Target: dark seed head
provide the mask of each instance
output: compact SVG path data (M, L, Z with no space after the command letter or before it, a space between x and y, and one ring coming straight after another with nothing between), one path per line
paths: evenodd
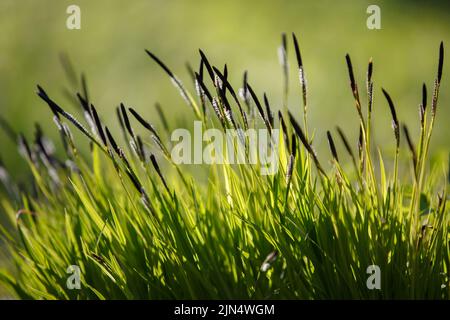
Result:
M285 179L286 183L289 183L290 179L291 180L294 164L295 160L295 156L292 154L290 154L288 160L287 167Z
M373 63L372 58L370 58L368 66L367 77L367 81L369 85L372 81L373 67Z
M290 111L288 111L288 116L289 114L290 121L295 132L308 152L311 156L313 160L315 165L320 173L321 173L325 176L327 175L326 174L319 162L317 158L316 154L309 142L307 141L306 137L301 128Z
M359 155L360 159L362 159L364 146L363 129L361 125L359 131L358 145Z
M349 75L351 88L353 93L357 92L356 91L357 86L355 81L352 64L351 61L349 54L347 54L346 57L347 66Z
M202 60L212 81L214 84L214 73L210 63L209 62L206 56L203 51L199 49L199 52Z
M85 74L81 74L81 80L82 90L84 97L84 98L87 102L88 106L89 104L89 95L87 87L87 82Z
M295 157L296 153L297 145L297 140L294 133L291 136L291 155Z
M90 113L89 106L87 102L82 95L78 92L76 93L78 94L76 94L81 106L82 106L83 110L87 112L89 115Z
M350 145L344 133L340 127L337 127L336 129L343 143L346 150L353 159L354 157L354 155Z
M38 91L37 93L39 97L45 101L48 105L56 117L59 119L59 113L61 113L61 108L49 98L47 94L44 90L40 85L37 85Z
M329 145L333 158L337 161L339 161L335 145L332 137L330 131L327 131L327 137Z
M388 102L389 107L391 112L392 118L392 123L395 136L396 140L397 148L399 147L400 141L399 128L399 124L395 108L391 98L389 94L382 88L382 91Z
M151 52L149 50L145 50L148 55L166 72L169 76L169 77L174 78L174 75L170 69L157 57Z
M104 145L106 146L107 144L106 138L103 130L102 125L97 112L94 106L94 105L91 104L91 110L95 123L96 128L99 135Z
M257 107L258 111L268 130L270 131L271 127L269 122L266 117L265 118L264 112L258 98L257 97L251 86L248 84L247 83L247 87L249 91L251 96Z
M296 53L296 57L298 65L298 68L301 69L303 67L301 54L300 51L297 39L294 33L292 33L293 40L295 52Z
M271 126L273 127L274 125L274 121L272 113L268 99L266 93L264 93L264 101L266 109L267 119Z
M427 104L427 89L425 83L423 83L422 90L422 105L424 110L426 110Z
M416 173L417 163L417 156L415 148L409 133L409 131L406 125L404 123L402 126L405 137L409 148L412 156L412 158L414 170Z
M131 126L127 113L126 109L123 103L121 103L120 106L121 111L125 126L128 131L129 134L133 137L134 137L134 133Z
M158 137L158 135L154 127L140 116L133 108L129 108L130 113L135 117L138 121L142 125L154 135Z
M444 53L444 49L443 42L440 43L439 56L438 73L437 79L439 84L441 82L443 67Z
M161 180L164 186L169 193L170 193L170 191L164 178L161 171L159 166L154 155L152 153L150 156L150 159L154 168Z
M116 153L119 154L120 152L116 142L115 141L108 128L109 127L105 127L106 134L111 145L111 146Z
M303 131L293 116L289 111L288 113L292 127L293 127L295 132L300 139L303 144L309 153L314 154L314 152L311 147L304 134Z

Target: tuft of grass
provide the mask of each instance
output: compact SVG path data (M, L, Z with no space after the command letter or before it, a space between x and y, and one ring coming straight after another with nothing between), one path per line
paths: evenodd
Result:
M37 94L50 109L64 146L64 158L59 158L39 125L32 143L0 117L0 127L15 141L33 176L25 185L12 181L6 167L0 160L0 209L7 214L0 227L0 232L14 263L9 270L0 270L0 282L19 298L34 299L312 299L450 299L450 228L447 190L448 172L441 173L438 166L429 167L428 151L433 128L437 121L438 99L442 77L444 50L442 42L439 49L438 70L429 109L425 83L419 108L420 135L416 147L406 125L402 126L407 146L400 144L400 124L391 96L383 89L393 119L395 154L393 172L387 172L383 150L371 145L373 100L373 61L369 60L366 82L367 102L359 93L350 56L346 56L351 88L359 119L358 162L351 143L339 126L337 131L346 154L338 154L339 147L329 130L327 136L333 165L329 169L319 162L313 146L314 141L308 133L306 80L297 37L292 35L299 75L303 108L293 107L288 111L288 62L287 37L283 33L281 51L284 93L276 121L267 94L263 93L264 109L245 71L242 88L236 91L228 79L229 70L225 64L223 71L211 64L201 49L198 72L187 66L196 91L194 95L157 56L146 50L151 59L165 71L196 116L206 128L241 129L266 127L271 133L280 127L279 170L273 175L259 175L258 165L212 165L208 167L208 180L205 185L171 160L169 144L161 138L157 128L135 110L120 103L116 112L122 139L115 139L113 127L105 125L89 97L85 75L78 80L66 56L61 58L74 90L68 93L71 101L77 101L87 126L50 97L40 85ZM366 284L369 265L378 265L381 271L381 290L369 290ZM72 290L67 286L68 266L77 265L81 271L81 290ZM89 157L78 151L69 124L82 133L91 146ZM164 114L165 109L156 106L166 134L173 129ZM400 170L399 157L411 157L414 170ZM247 151L257 147L242 137ZM134 119L146 130L144 135L133 123ZM303 116L303 127L296 121L296 116ZM399 151L403 148L410 150L405 155ZM81 83L81 94L75 87Z

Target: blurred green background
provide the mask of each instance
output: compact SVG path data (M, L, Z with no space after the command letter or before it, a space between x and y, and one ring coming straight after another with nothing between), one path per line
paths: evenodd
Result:
M36 84L41 84L54 99L70 112L75 112L62 90L69 85L58 56L66 52L78 72L86 73L91 98L107 125L117 130L114 108L121 102L134 107L161 128L154 106L159 101L174 126L191 125L191 112L163 72L144 52L145 47L155 53L192 89L185 63L190 62L196 69L199 61L198 48L202 48L214 64L221 67L228 62L230 82L238 88L241 84L243 71L248 69L250 82L259 95L266 91L273 107L281 108L282 74L277 55L282 32L289 33L290 83L289 108L300 116L300 94L290 33L295 32L299 39L309 85L309 124L316 131L314 144L321 157L329 157L325 132L337 125L342 126L356 146L358 127L357 117L350 89L344 56L350 53L362 96L367 62L371 56L374 60L375 99L374 116L375 139L388 153L394 146L389 110L381 92L381 86L389 91L396 105L399 119L408 124L413 137L417 140L418 128L418 105L421 99L421 86L424 81L430 90L437 70L438 47L441 40L450 51L450 1L275 1L161 1L100 1L0 0L0 115L31 139L35 122L41 123L47 135L57 138L50 111L35 93ZM448 137L450 60L446 53L438 116L432 150L447 154L450 146ZM24 178L24 162L20 160L14 144L0 131L0 156L13 175ZM66 7L76 3L81 9L81 30L67 30L66 25ZM367 6L375 3L381 7L381 30L369 30L366 26Z
M350 1L256 1L92 1L76 0L67 1L1 0L0 8L0 113L13 124L14 128L31 138L34 122L42 123L48 135L57 137L49 110L35 94L36 83L41 84L56 101L69 111L75 111L62 92L68 83L58 56L66 52L77 70L86 74L92 100L106 123L113 128L115 123L114 108L121 102L134 107L159 125L153 103L159 102L169 117L179 125L187 121L190 111L164 73L144 52L144 48L151 50L170 66L182 80L192 88L184 63L189 62L197 69L199 59L198 48L205 50L212 62L221 67L228 62L231 83L239 88L244 70L248 70L250 82L260 95L265 90L274 108L281 107L282 74L277 55L282 32L288 33L291 83L290 110L300 112L300 98L290 33L295 32L299 39L308 79L310 124L316 131L315 146L319 151L326 151L325 130L341 125L354 140L358 131L356 113L350 90L344 56L347 52L351 55L360 90L364 90L364 81L368 58L374 58L375 102L374 125L376 129L376 140L388 149L393 147L389 110L379 87L387 88L396 104L400 120L408 123L414 137L418 132L418 105L420 101L422 81L427 83L430 92L437 67L438 47L441 40L450 47L450 7L448 1ZM449 114L449 86L450 64L446 60L438 121L432 147L447 150L449 146L447 125L445 121ZM21 163L16 155L15 147L2 132L0 136L0 154L13 173L20 174ZM66 25L66 7L76 3L81 9L81 30L67 30ZM375 3L381 7L381 30L369 30L366 26L367 6Z

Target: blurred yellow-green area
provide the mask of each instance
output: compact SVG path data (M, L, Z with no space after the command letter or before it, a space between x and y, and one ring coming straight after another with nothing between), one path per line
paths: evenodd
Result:
M381 91L382 86L391 94L401 121L408 124L413 137L418 137L418 105L421 99L421 85L425 81L430 93L437 68L438 48L441 40L450 49L450 6L448 1L157 1L101 1L73 0L69 1L1 0L0 7L0 112L16 129L31 138L35 122L41 123L47 135L57 137L50 110L35 94L37 84L42 85L52 97L70 112L76 112L63 93L68 83L60 61L61 52L67 54L78 72L86 74L91 98L106 124L117 130L114 108L121 102L134 107L161 128L154 106L159 101L174 127L187 124L191 112L161 69L145 54L144 49L149 49L158 56L192 89L191 81L185 66L186 61L197 69L199 61L198 49L202 48L213 63L221 68L228 63L230 83L239 88L244 70L249 71L249 81L259 95L266 91L273 108L280 109L282 101L282 71L276 54L281 41L281 32L289 34L288 54L290 59L290 86L289 108L300 117L301 104L295 58L290 33L295 32L299 39L309 87L309 124L315 131L314 145L320 153L327 153L325 132L339 124L356 144L358 128L357 115L350 90L345 60L346 52L351 55L361 93L364 98L365 76L368 60L372 56L374 63L375 97L374 117L375 139L388 153L394 146L389 110ZM448 135L450 64L446 53L438 117L432 149L447 152L449 146ZM22 167L13 144L2 131L0 135L0 154L9 169L18 176ZM367 7L376 3L381 9L381 30L369 30L366 25ZM67 7L74 4L81 8L81 30L66 29Z

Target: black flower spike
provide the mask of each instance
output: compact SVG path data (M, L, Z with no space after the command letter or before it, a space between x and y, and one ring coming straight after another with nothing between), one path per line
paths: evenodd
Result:
M105 135L103 130L102 125L97 112L94 106L94 105L91 104L91 110L95 123L96 128L99 135L104 145L107 146L107 143Z
M373 67L373 63L372 58L370 58L368 66L367 77L367 82L369 85L372 81Z
M362 162L363 160L363 156L364 156L363 152L364 148L363 129L361 125L359 128L358 145L359 157Z
M169 76L169 77L174 78L174 75L170 69L157 57L151 52L150 51L146 49L146 53L159 65Z
M198 73L201 80L203 80L204 68L204 63L203 59L200 59L199 69Z
M353 69L351 61L349 54L347 54L346 57L347 66L350 80L350 84L352 92L355 102L358 114L362 123L363 123L364 126L364 118L362 113L361 106L357 84L355 80Z
M297 140L294 133L291 136L291 155L295 157L296 153L297 145Z
M294 44L295 54L296 52L296 57L299 69L302 69L303 67L302 59L299 47L296 35L293 32L292 35Z
M144 145L140 136L138 134L136 137L136 146L138 155L141 161L144 162L146 161L146 157L145 156L146 154Z
M346 57L347 66L349 75L351 88L354 95L355 95L357 91L357 87L355 79L351 60L349 54L347 54Z
M118 121L119 119L119 124L121 128L121 130L123 131L125 138L127 135L127 134L123 119L122 118L121 111L120 107L116 107L116 114ZM125 140L127 140L126 138Z
M360 167L359 169L362 174L363 171L365 166L366 156L365 158L364 147L364 142L363 133L364 131L361 124L359 128L358 147L358 152L360 163Z
M223 83L223 87L225 90L225 88L229 90L234 99L236 100L236 96L233 88L231 85L228 81L227 75L223 74L215 67L213 67L213 69L215 73Z
M264 93L263 98L264 96L264 101L266 109L267 117L267 119L271 126L272 128L274 125L274 121L270 106L266 93Z
M438 72L437 77L434 82L433 95L432 94L431 107L431 113L432 119L434 119L436 115L438 99L440 86L440 82L442 77L443 62L444 58L444 53L443 42L441 42L440 46L439 55Z
M347 152L350 156L351 157L353 162L356 163L356 160L354 154L348 141L343 131L340 127L336 127L336 129L342 141Z
M405 123L402 126L405 137L409 148L411 153L412 157L414 172L416 172L417 166L417 155L414 144L410 136L409 131Z
M196 92L201 101L202 113L204 117L206 114L205 95L199 83L199 78L202 82L203 81L204 63L202 59L200 59L200 63L198 73L194 71L194 80Z
M427 90L426 85L427 84L423 83L422 90L422 105L425 112L427 105Z
M165 188L168 192L170 195L170 191L164 178L161 171L159 166L154 155L152 153L150 156L150 159L154 168L161 180Z
M159 139L159 137L154 127L140 116L133 108L129 108L130 113L140 122L143 126Z
M246 71L248 70L244 71L243 78L243 83L244 97L247 102L248 98L248 71Z
M214 83L214 73L210 63L209 62L206 56L202 50L200 48L199 51L202 61L203 61L208 73L210 77L212 82Z
M285 33L283 31L282 36L282 47L285 52L287 52L287 38Z
M63 112L62 111L62 109L55 103L50 99L44 89L39 85L37 85L38 91L37 93L39 97L45 101L49 106L55 116L59 119L59 113Z
M192 98L181 82L169 68L158 58L152 53L148 50L145 50L148 55L169 75L174 86L178 89L180 94L185 101L194 111L197 117L201 117L200 112Z
M271 133L271 128L270 124L264 114L264 112L258 98L257 97L255 93L249 84L247 84L247 87L252 97L252 98L256 105L259 113L267 128Z
M227 84L228 82L228 68L226 63L224 66L223 76L225 77L222 77L226 80L224 82L222 79L222 83L226 82ZM225 86L223 87L224 93L226 93L227 87L228 86Z
M91 114L91 112L89 108L88 102L83 98L81 94L77 92L77 94L76 94L81 106L85 112L88 112L86 113Z
M328 143L333 157L338 163L339 161L337 151L331 134L330 131L327 131L327 135Z
M108 128L109 127L105 127L106 134L111 145L111 146L116 153L117 154L121 153L120 152L120 151L115 140L111 134Z
M293 116L290 111L288 113L290 120L291 123L294 129L294 130L309 153L314 154L314 152L311 147L304 134L303 131Z
M311 156L319 172L323 174L326 178L326 174L319 162L315 153L313 149L307 140L303 132L303 131L295 119L290 111L288 111L288 113L290 120L295 132L300 139L306 149Z
M121 103L120 106L121 111L125 126L129 134L134 138L134 133L131 126L126 110L126 109L123 103Z
M397 148L399 147L400 142L399 127L399 123L394 105L390 96L382 87L382 91L386 98L390 109L393 121L393 127L396 140Z
M307 93L305 73L302 59L297 39L294 33L292 33L293 40L297 63L298 64L299 78L300 83L302 90L302 97L304 106L306 106Z
M443 42L440 43L439 56L438 73L437 79L439 84L441 82L443 67L444 53L444 49Z
M422 129L423 131L424 126L426 109L427 107L427 91L425 83L424 83L422 87L422 102L419 106L419 117Z
M132 182L132 183L138 192L142 194L143 193L143 189L139 181L138 180L130 171L126 170L125 171L129 178Z
M51 100L43 89L38 85L38 96L42 98L49 106L54 114L56 119L59 121L60 120L60 116L58 115L61 115L68 120L93 142L99 145L99 144L96 139L94 139L92 135L88 132L84 126L70 114L65 111L60 107L52 100Z

